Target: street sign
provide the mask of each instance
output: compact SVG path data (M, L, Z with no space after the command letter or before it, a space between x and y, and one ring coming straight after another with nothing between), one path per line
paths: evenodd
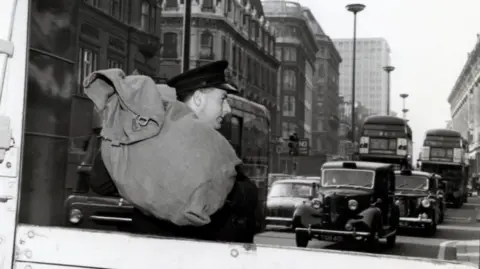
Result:
M298 152L299 156L308 156L309 154L309 140L305 138L301 138L303 139L299 139L298 144Z

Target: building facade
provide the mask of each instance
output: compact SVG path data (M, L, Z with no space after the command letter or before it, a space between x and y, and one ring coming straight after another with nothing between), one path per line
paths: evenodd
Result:
M371 114L375 114L386 115L389 100L388 89L388 75L383 69L384 66L390 65L390 48L387 41L383 38L357 38L356 51L356 80L355 97L358 102L367 107ZM345 101L351 101L352 81L352 68L353 46L353 39L334 39L333 41L343 60L340 66L340 95L345 97Z
M288 138L291 134L296 133L301 138L306 138L312 142L313 94L313 86L315 67L315 56L318 50L313 30L310 25L309 20L311 13L296 2L278 1L262 1L263 7L266 16L277 32L276 40L277 44L276 49L276 58L280 60L281 64L278 74L278 90L280 98L280 103L282 107L279 117L279 123L281 127L281 131L278 135L284 138ZM293 159L287 154L281 154L278 157L278 165L284 170L293 171Z
M310 25L314 32L317 45L319 49L316 54L314 81L314 91L312 130L312 141L311 146L312 154L319 155L319 154L334 155L338 154L340 123L339 111L341 102L339 95L339 80L340 72L339 67L342 60L340 55L329 36L325 34L319 23L315 19L308 10Z
M472 51L468 54L468 58L448 98L451 112L451 124L452 129L461 133L463 137L467 139L469 143L469 150L471 163L475 164L470 169L477 177L480 173L480 34L477 34L477 41Z
M129 73L136 69L146 74L153 75L157 74L159 60L156 56L160 46L160 25L157 19L160 15L160 9L154 1L89 0L85 1L66 0L50 1L31 0L29 68L26 121L24 161L22 167L22 187L20 221L39 225L61 225L65 219L63 206L65 199L76 186L77 178L76 169L81 160L79 152L83 152L84 143L92 132L93 118L93 104L84 94L82 86L83 79L92 71L109 68L119 68ZM41 206L33 201L44 201Z
M270 111L272 136L276 134L279 130L277 117L279 109L277 102L277 72L280 64L275 57L276 42L274 29L265 17L260 0L241 1L227 0L193 0L192 5L192 11L190 45L190 68L194 68L212 61L224 59L229 61L229 73L231 82L237 86L240 91L240 95L250 100L263 105ZM162 17L160 21L162 25L163 45L160 54L160 76L167 79L181 73L183 40L183 30L184 0L164 0L162 4ZM270 149L272 154L275 150L273 140ZM274 160L270 159L270 168L274 167Z
M351 144L352 138L352 106L350 101L345 101L343 96L340 96L339 119L340 117L339 140L339 151L338 155L344 156L353 154L353 152L356 148L355 144ZM359 102L355 102L355 134L354 141L358 141L360 137L361 127L364 121L368 116L372 114L367 107L363 105Z

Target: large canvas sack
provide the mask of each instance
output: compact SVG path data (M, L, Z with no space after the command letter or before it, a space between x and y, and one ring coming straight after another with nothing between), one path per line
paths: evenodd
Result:
M214 129L201 123L185 104L174 100L164 101L153 80L146 76L127 76L119 69L108 69L94 72L84 80L85 93L94 103L96 108L102 117L102 141L101 150L103 161L121 196L128 200L141 210L158 218L170 221L178 225L188 225L201 226L210 222L210 216L222 207L233 185L236 175L235 166L241 162L236 155L235 151L224 137Z

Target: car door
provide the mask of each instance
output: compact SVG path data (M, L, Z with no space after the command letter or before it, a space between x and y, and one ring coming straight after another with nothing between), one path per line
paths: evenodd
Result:
M387 178L386 182L387 186L387 193L388 197L387 202L388 200L388 206L387 219L390 226L396 227L397 223L397 220L393 219L399 214L395 214L396 210L395 209L396 206L395 201L396 200L395 193L395 175L393 170L389 170L387 173Z
M430 180L431 184L430 189L430 193L432 193L435 198L435 220L437 223L439 222L442 210L442 202L438 196L439 185L438 182L438 178L436 175L432 175L431 179Z
M377 176L375 186L376 197L381 199L382 201L378 206L381 210L382 217L384 225L390 226L389 221L392 210L391 206L392 204L389 189L391 179L391 175L389 170L385 169L386 170L380 170L376 172Z

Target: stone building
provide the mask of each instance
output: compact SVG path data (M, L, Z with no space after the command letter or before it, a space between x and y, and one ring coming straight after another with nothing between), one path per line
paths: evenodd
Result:
M75 187L77 176L76 171L84 143L92 131L92 120L93 104L83 93L82 82L85 76L94 70L118 67L129 73L136 69L145 74L154 75L158 72L158 59L156 55L160 47L160 9L154 1L88 0L83 1L67 0L47 1L31 0L29 68L24 161L22 167L22 188L20 221L40 225L61 225L65 219L63 206L65 199ZM41 205L33 201L44 201Z
M339 110L341 103L339 95L339 69L342 59L331 39L325 33L319 24L313 17L310 12L306 13L311 16L310 23L315 34L316 43L319 49L316 55L314 82L314 92L312 132L312 154L321 154L334 155L338 153L340 122Z
M448 99L450 106L452 120L450 124L453 130L460 132L464 138L468 139L469 147L469 153L472 165L470 171L478 175L480 168L480 34L477 34L477 41L472 51L468 55L467 60L458 78L453 87Z
M281 64L278 74L278 89L280 100L280 105L282 106L279 123L281 127L281 132L277 135L287 139L292 133L297 133L299 137L312 140L313 92L313 86L316 55L318 48L313 30L310 25L309 18L313 17L311 14L308 16L309 11L297 3L284 1L262 1L263 7L266 16L278 33L276 39L277 44L276 49L276 57L280 60ZM288 171L293 169L293 159L286 153L277 155L279 167L286 167Z

